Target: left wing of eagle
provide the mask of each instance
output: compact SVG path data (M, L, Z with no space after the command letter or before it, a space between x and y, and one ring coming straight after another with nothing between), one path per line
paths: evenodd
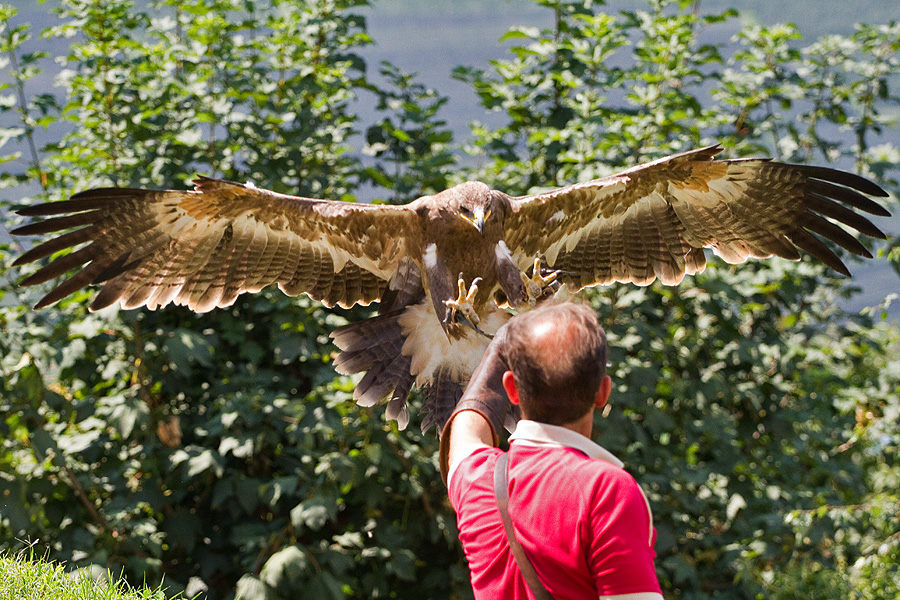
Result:
M844 171L820 167L780 163L767 159L712 160L722 147L712 146L655 160L611 176L542 193L512 199L513 210L506 223L506 243L519 267L525 269L537 255L573 289L615 282L648 285L658 278L664 285L677 285L685 275L700 272L706 267L705 247L733 265L751 258L780 257L799 261L801 249L843 275L851 276L840 257L821 240L826 240L862 257L873 258L867 249L843 225L869 236L885 239L885 234L856 210L879 216L890 216L889 212L864 194L886 198L887 192L867 179Z
M174 303L202 312L231 305L239 294L277 284L288 296L305 293L327 305L349 306L377 301L416 233L414 215L405 207L367 205L296 197L223 181L201 178L193 191L157 191L122 188L95 189L77 194L67 201L43 204L19 210L22 215L52 217L14 230L17 235L45 234L75 229L34 247L16 260L16 265L28 263L86 242L84 246L48 264L23 281L21 285L36 285L80 268L41 299L35 308L46 306L90 284L104 284L91 306L94 311L119 301L125 309L147 305L152 309Z

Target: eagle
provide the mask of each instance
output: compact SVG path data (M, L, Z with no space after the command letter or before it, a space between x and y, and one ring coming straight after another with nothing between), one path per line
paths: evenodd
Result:
M354 389L354 399L364 407L386 402L386 417L406 428L410 418L407 400L414 385L426 390L421 428L443 427L491 338L515 311L526 310L559 291L618 283L674 285L706 268L706 248L730 264L775 256L799 261L801 250L848 277L850 272L830 244L870 259L872 254L847 228L873 238L886 237L864 214L891 216L873 197L887 197L885 190L861 176L831 168L783 163L768 159L715 160L722 147L717 145L672 155L602 178L516 198L472 180L403 205L378 205L296 197L232 182L200 177L191 191L102 188L77 193L69 199L20 209L20 215L43 218L14 230L15 235L57 234L18 257L16 266L56 256L20 283L29 287L63 277L34 307L43 308L89 285L102 285L89 308L96 311L118 302L126 309L183 305L199 313L232 305L241 293L258 291L275 283L289 297L304 293L328 307L380 304L373 317L336 329L331 335L340 351L333 364L340 374L364 374Z

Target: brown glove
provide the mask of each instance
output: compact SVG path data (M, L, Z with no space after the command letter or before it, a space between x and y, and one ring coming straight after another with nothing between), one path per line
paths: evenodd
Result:
M482 415L490 424L492 431L492 443L495 447L499 445L499 432L507 420L507 415L511 405L502 384L502 376L509 369L504 353L506 338L506 326L498 330L478 366L473 373L468 384L454 410L445 424L440 436L440 449L439 458L442 477L446 485L449 466L449 455L450 433L454 418L462 411L472 410Z

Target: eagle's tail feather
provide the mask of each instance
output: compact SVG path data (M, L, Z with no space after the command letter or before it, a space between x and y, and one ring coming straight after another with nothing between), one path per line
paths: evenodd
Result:
M331 336L342 351L334 361L335 371L348 375L367 372L354 390L354 398L360 406L373 406L391 395L386 410L386 418L397 420L399 429L404 429L409 421L409 411L406 402L414 380L410 372L410 357L402 355L404 337L399 321L400 311L395 311L342 327L332 332Z
M342 351L334 361L335 370L342 374L354 374L370 370L376 365L400 354L403 342L402 330L399 323L400 311L374 317L336 329L331 334L332 339Z
M387 359L370 369L356 387L354 395L357 402L360 406L373 406L394 392L405 374L409 374L410 358L399 355L392 359Z
M452 413L463 392L464 384L451 377L448 371L441 369L434 373L434 379L427 390L423 408L422 431L426 432L432 425L436 426L439 435L444 425Z
M402 377L395 388L391 398L386 407L386 418L397 420L399 430L404 430L408 425L410 418L410 413L407 400L409 394L415 378L407 370L406 376Z

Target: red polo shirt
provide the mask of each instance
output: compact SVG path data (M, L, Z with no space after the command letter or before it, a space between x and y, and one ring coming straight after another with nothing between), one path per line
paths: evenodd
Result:
M655 534L648 502L634 479L621 468L622 462L589 439L565 428L522 420L510 440L509 463L509 511L517 537L530 558L540 579L555 600L614 597L618 600L662 600L653 564ZM456 511L460 537L470 567L472 584L476 599L522 600L531 598L506 539L493 488L493 470L501 450L481 448L452 467L448 482L451 503Z

